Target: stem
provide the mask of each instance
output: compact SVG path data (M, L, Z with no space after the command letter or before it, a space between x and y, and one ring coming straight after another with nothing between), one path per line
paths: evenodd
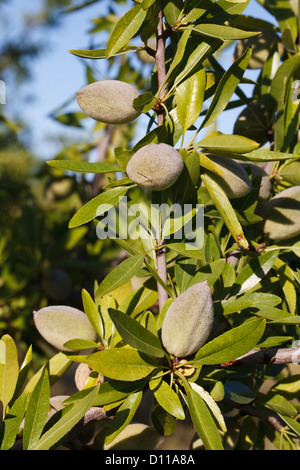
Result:
M108 148L114 131L114 125L110 124L109 124L103 137L98 146L98 157L97 162L101 162L105 161L107 153ZM94 196L98 193L100 188L101 182L103 179L103 173L97 173L94 178L92 185L92 196Z
M167 84L164 81L166 76L165 57L165 41L163 33L163 15L162 2L160 2L160 9L158 14L157 37L157 46L155 56L155 60L157 69L158 85L159 92L158 99L162 98L165 92ZM167 277L166 254L166 247L159 248L163 242L160 236L160 225L157 229L156 237L158 245L158 248L156 252L157 273L167 286ZM161 284L157 282L159 308L160 312L163 306L168 299L168 294ZM165 115L163 107L157 113L157 122L158 126L162 125L164 121L164 115Z

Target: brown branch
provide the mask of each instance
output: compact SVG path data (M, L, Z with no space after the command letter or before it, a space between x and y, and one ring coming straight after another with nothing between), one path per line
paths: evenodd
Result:
M269 422L276 430L280 431L285 425L285 424L276 413L272 413L272 412L265 409L258 408L253 405L249 404L240 404L233 401L225 397L222 401L225 405L238 409L241 413L255 417L261 420Z
M260 364L287 364L289 363L300 364L300 348L271 348L267 349L254 349L250 351L244 355L232 361L221 364L223 367L234 366L239 366L253 364L259 365Z
M167 85L164 82L166 76L165 57L165 40L164 35L162 3L158 14L157 37L157 43L155 57L157 71L159 94L158 99L160 100L163 96ZM166 249L167 248L159 248L156 252L156 256L157 272L161 279L167 284ZM168 298L168 294L158 281L157 283L159 307L160 311ZM157 120L158 126L162 125L164 120L164 113L163 108L157 110ZM160 238L160 231L158 227L156 235L158 247L162 244L162 240Z
M163 96L166 89L167 85L164 81L166 77L165 56L165 43L163 21L163 16L162 5L158 13L157 38L157 46L155 55L155 59L157 71L158 84L159 94L158 99L160 100ZM164 113L162 108L161 110L157 112L158 126L162 125L164 118Z

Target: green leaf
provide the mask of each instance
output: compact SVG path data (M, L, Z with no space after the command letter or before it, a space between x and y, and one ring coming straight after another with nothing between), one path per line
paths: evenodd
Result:
M191 362L196 365L205 364L207 365L218 364L225 362L231 361L244 354L255 347L262 336L264 332L266 320L262 319L257 319L255 318L245 322L241 325L230 330L215 338L206 344L196 353L195 360Z
M249 245L244 233L242 226L235 211L232 206L231 203L226 194L219 184L207 173L201 176L205 186L213 202L225 223L228 229L235 240L239 246L245 249L249 249Z
M250 261L241 271L237 277L232 289L231 295L241 294L246 291L251 289L263 279L273 266L278 256L279 251L275 251L271 252L268 252Z
M191 30L185 30L181 36L177 45L176 51L172 61L166 75L164 82L165 83L167 82L170 76L173 71L181 61L184 58L186 50L186 45L189 38L191 34Z
M236 403L243 404L248 404L254 401L255 400L255 396L252 390L246 385L244 383L232 380L233 381L227 381L224 385L225 393L228 398Z
M150 91L149 91L140 95L136 98L134 99L133 104L134 108L137 110L142 113L146 113L150 111L153 108L157 101Z
M203 254L201 250L199 250L195 247L188 243L184 243L178 242L176 243L170 243L166 245L165 245L168 249L172 250L181 255L186 256L190 258L201 259L203 259Z
M196 20L201 17L204 13L208 12L214 3L215 0L191 0L187 2L184 2L184 7L187 11L185 15L185 22L192 22Z
M45 368L47 368L49 372L50 385L53 385L69 368L72 364L72 361L64 353L60 352L55 355L42 367L34 374L26 385L25 391L31 394L33 390L41 376Z
M105 59L106 57L106 49L95 49L93 50L69 50L70 53L77 56L82 58L93 59ZM139 47L130 46L126 46L124 47L123 47L116 53L113 55L119 55L134 52L140 49Z
M155 357L163 357L164 355L159 339L152 333L145 328L139 323L128 315L114 309L109 309L109 313L118 331L122 337L129 345L138 350L145 353Z
M119 201L127 192L133 185L125 187L117 187L101 193L91 200L78 210L72 218L69 223L69 228L73 228L84 224L92 220L107 211L110 206L115 206Z
M46 422L49 409L50 393L49 373L45 368L30 397L25 418L23 436L23 450L32 450L36 445L41 435Z
M243 39L255 36L261 33L259 32L245 31L235 28L228 26L221 25L217 24L208 23L206 24L200 24L192 28L192 31L201 35L217 38L225 40L234 40Z
M146 16L147 12L146 10L142 9L140 5L135 5L131 10L127 11L123 17L118 21L113 30L109 38L106 49L106 56L107 58L111 57L120 51L123 47L127 45L132 38L138 31L142 24Z
M281 415L280 415L281 417L287 424L290 428L291 429L300 437L300 423L294 419L290 418L289 416Z
M183 1L181 0L164 0L164 5L163 12L167 22L170 26L175 25L179 18L183 5Z
M154 4L155 0L142 0L141 5L142 8L146 10L148 9Z
M293 6L292 7L293 2L282 0L277 0L275 2L268 0L259 0L259 3L272 15L274 15L280 27L281 31L289 30L292 34L296 40L297 34L297 18L294 11Z
M205 72L204 68L201 68L198 72L194 74L178 86L175 93L177 108L177 114L179 122L183 131L183 135L193 125L200 115L203 102L206 83Z
M237 298L234 296L221 302L224 315L225 314L230 314L235 313L253 306L255 308L259 308L264 307L268 309L272 308L281 303L282 299L278 296L271 294L260 292L247 293Z
M275 76L272 81L271 85L270 94L273 100L277 103L281 94L282 90L282 86L284 82L284 80L289 81L290 78L296 79L300 78L300 54L294 54L283 62L278 69Z
M0 341L0 400L3 405L3 416L5 416L6 408L12 398L14 394L17 383L19 371L18 358L17 350L16 345L12 337L7 334L3 335Z
M248 153L258 148L260 144L246 137L235 135L222 134L222 133L217 132L210 135L197 143L197 147L203 148L208 150L212 152L219 151L226 152L230 152L240 154Z
M118 380L124 380L133 381L141 379L150 374L159 365L153 359L134 349L120 348L110 349L94 353L89 356L70 356L74 361L85 362L93 369L107 377Z
M118 435L131 421L135 414L137 409L140 404L142 397L143 393L142 391L138 391L129 395L118 409L106 433L105 442L106 445L111 443Z
M122 170L118 165L109 163L92 163L83 161L61 160L52 160L47 162L48 165L52 167L61 169L69 171L84 173L98 173L117 172L121 172Z
M103 339L103 326L98 308L96 304L93 300L88 292L84 289L82 291L82 299L84 311L88 317L89 321L99 336Z
M199 436L202 440L204 445L207 450L223 450L223 446L218 430L214 421L202 397L196 391L191 388L187 392L187 402L189 411L194 425Z
M251 55L251 50L247 49L244 54L235 61L232 65L225 73L222 77L216 91L212 101L209 107L204 120L201 126L203 128L208 126L214 122L221 113L226 107L230 100L236 88L241 80L246 69L248 65Z
M124 260L109 273L99 285L95 294L96 297L100 297L105 295L122 286L134 276L141 268L143 264L144 260L144 256L139 254L130 257Z
M93 387L85 397L73 405L70 405L65 411L61 418L48 430L43 434L37 444L34 448L34 450L48 450L52 447L64 437L80 420L85 414L93 405L98 393L99 389L99 383L97 386Z
M189 76L190 76L202 67L202 64L208 54L215 52L222 44L221 40L210 38L205 38L199 43L195 43L194 39L190 37L190 41L187 41L184 53L179 65L175 67L170 76L170 80L174 79L174 84L172 88L176 89L179 84Z
M103 406L112 403L117 402L124 399L129 395L137 391L142 390L145 384L145 379L134 381L125 381L111 380L103 383L99 389L99 393L95 401L94 406ZM71 396L68 400L72 399Z
M197 270L192 279L188 282L187 287L188 288L197 283L207 281L210 287L214 285L214 284L221 275L225 267L226 263L225 259L221 258L205 265Z
M215 401L209 393L202 387L198 384L193 382L190 383L191 388L199 394L205 402L208 407L218 423L222 431L226 432L227 430L224 418L219 407ZM216 383L221 384L222 388L222 392L223 390L223 385L220 381Z
M18 399L14 403L7 413L6 418L0 425L0 441L2 435L3 437L1 444L0 450L8 450L14 445L16 437L19 431L21 423L23 419L25 412L28 398L26 393L22 393Z
M290 417L298 415L297 414L297 410L286 398L281 395L277 394L269 396L268 396L264 399L263 397L262 400L263 404L268 408L276 412Z
M185 414L182 405L178 396L174 390L161 378L155 378L149 381L149 386L151 390L152 390L157 401L166 411L176 418L181 420L185 420Z
M72 339L63 344L65 347L71 350L75 350L76 351L88 349L97 348L100 346L100 343L94 342L94 341L79 339Z

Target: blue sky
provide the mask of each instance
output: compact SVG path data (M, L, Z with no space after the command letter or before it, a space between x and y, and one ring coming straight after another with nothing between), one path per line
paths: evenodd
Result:
M85 84L85 68L80 60L68 52L69 49L83 49L89 47L90 36L88 32L92 25L91 19L102 15L106 9L108 1L104 1L72 14L67 14L58 28L51 29L42 36L40 32L36 33L38 39L48 43L47 51L32 63L32 73L33 79L24 90L25 94L33 95L35 99L22 106L21 114L31 122L31 145L37 155L44 159L53 158L53 154L57 148L52 137L67 132L72 135L78 135L79 130L70 131L65 127L53 121L49 116L52 111L74 96L76 91ZM6 7L5 11L11 20L10 28L11 34L19 29L21 16L27 11L38 11L42 0L11 0ZM264 19L274 22L273 17L266 12L255 0L251 1L244 13L248 14L257 18ZM219 122L219 129L223 132L231 132L236 111L227 111L224 116ZM15 110L17 105L14 100L14 91L11 87L7 84L7 109L8 113L12 104ZM255 78L255 73L248 72L247 77ZM97 68L101 74L101 61L98 61ZM73 110L78 110L75 102Z

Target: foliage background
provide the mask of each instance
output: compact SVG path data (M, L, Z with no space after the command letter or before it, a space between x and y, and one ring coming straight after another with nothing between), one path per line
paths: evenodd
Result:
M96 25L89 19L107 15L112 5L120 15L133 2L119 1L105 1L91 2L90 6L73 12L71 8L82 3L69 0L26 3L26 16L24 16L24 1L1 0L0 6L2 10L3 36L1 42L0 79L5 81L7 88L7 104L2 106L0 161L0 221L2 229L0 235L0 334L9 333L17 340L21 358L30 343L34 345L35 363L36 368L52 353L51 348L41 340L33 325L32 312L43 306L60 303L81 308L81 288L91 290L95 279L100 281L122 254L119 248L108 241L104 242L95 239L93 228L84 226L70 233L68 223L74 212L90 199L93 189L93 181L91 177L69 175L45 165L45 161L65 155L75 160L86 154L91 162L98 158L98 142L102 135L101 125L95 132L89 123L79 121L77 115L68 115L70 126L65 126L66 112L79 112L74 100L74 92L89 81L115 75L119 71L99 61L82 61L68 53L67 49L90 49L101 46L107 37L102 30L106 25ZM128 131L116 137L118 145L126 146L128 142L135 143L144 132L143 121L139 120L140 129L130 125ZM150 69L138 63L138 74L128 67L125 81L142 83L149 78ZM224 112L218 123L218 131L232 133L234 121L238 111L233 110ZM274 18L252 0L244 13L274 22ZM222 64L225 69L231 64L233 45L221 54ZM259 72L247 70L246 76L254 80ZM245 84L242 89L248 92L248 88Z

